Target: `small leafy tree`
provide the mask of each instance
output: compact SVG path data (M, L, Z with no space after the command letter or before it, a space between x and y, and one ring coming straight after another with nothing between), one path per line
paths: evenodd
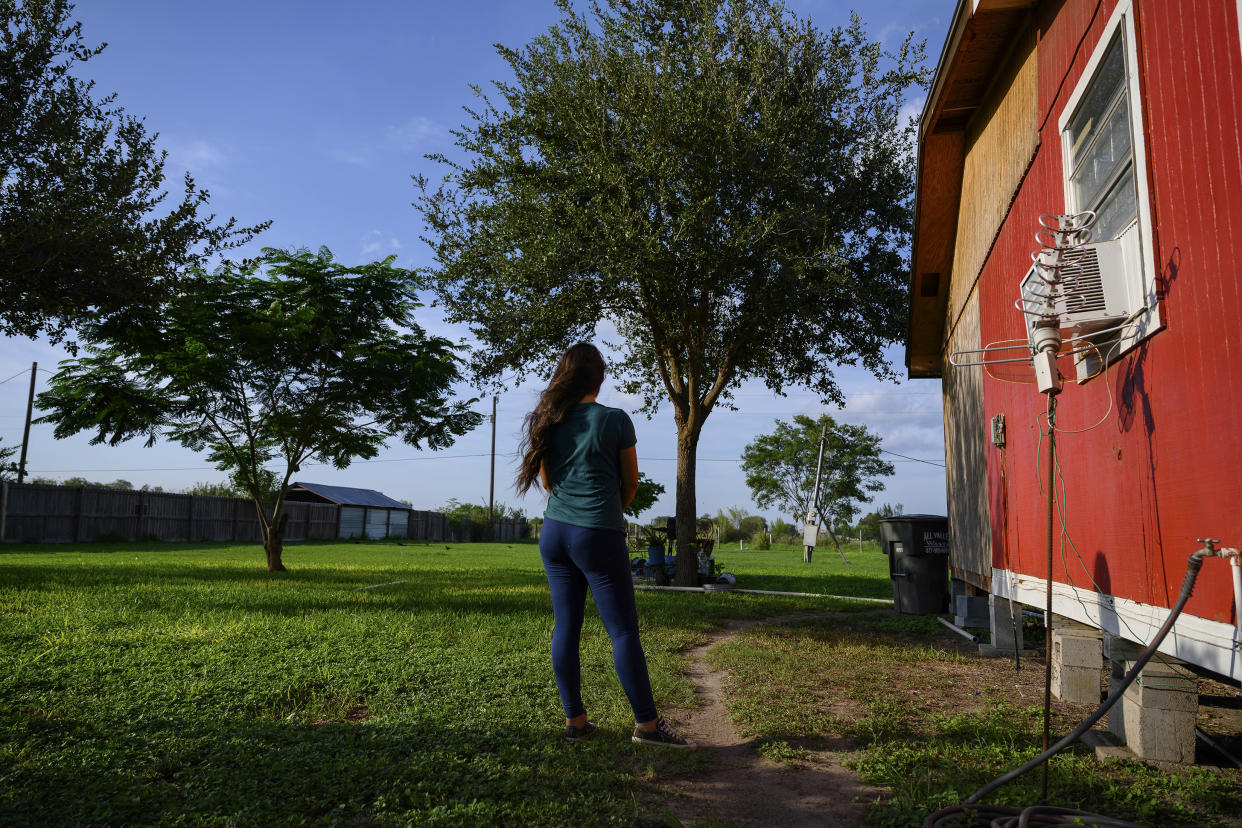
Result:
M153 323L136 328L106 320L91 323L81 331L88 356L65 361L37 402L60 439L85 430L95 432L91 442L114 445L141 436L149 446L163 438L206 454L254 503L262 528L269 572L282 570L285 494L300 465L313 460L344 468L355 458L373 458L388 437L395 436L416 447L443 448L481 421L466 402L450 402L450 386L459 379L458 359L449 340L428 335L414 323L411 273L393 266L394 257L352 268L337 264L328 249L287 251L268 248L258 261L241 266L226 264L211 278L190 283L199 288L168 298Z
M591 4L589 18L560 0L562 21L521 49L498 47L515 80L495 85L495 98L476 88L479 101L455 134L463 159L436 156L448 173L441 186L417 176L418 201L435 257L434 285L449 322L468 323L480 343L471 362L477 379L502 384L506 375L549 374L561 349L593 335L601 321L615 326L621 337L609 370L624 391L642 395L648 414L669 403L677 433L678 583L695 584L695 461L700 434L710 413L747 378L759 379L776 393L800 385L840 402L835 366L861 365L879 377L894 376L884 350L904 332L914 173L913 128L899 116L908 89L923 82L922 49L908 38L893 55L868 38L861 20L825 32L794 16L777 0L617 0Z
M624 513L633 518L637 518L644 512L653 506L657 499L666 492L664 486L649 479L645 474L640 472L637 491L630 505Z
M211 215L199 215L209 198L187 174L179 201L169 205L164 187L165 158L141 119L127 114L111 97L95 98L92 82L76 76L80 66L104 50L84 44L80 24L71 20L72 5L66 0L0 0L0 334L33 337L44 333L54 342L63 338L68 328L96 317L124 314L132 325L159 309L160 299L179 289L179 284L219 251L245 243L268 224L241 229L232 218L221 224Z
M795 526L788 523L780 518L776 518L769 524L769 531L773 541L777 543L793 543L797 541L798 537L798 531Z
M791 424L777 419L774 433L759 436L743 449L742 467L755 502L762 508L777 508L793 517L795 523L803 522L812 503L821 435L826 426L827 435L823 457L818 512L830 529L839 523L850 523L860 504L869 501L873 493L884 489L883 478L893 473L894 466L880 458L880 437L861 426L836 423L831 416L825 414L814 420L806 415L796 415Z

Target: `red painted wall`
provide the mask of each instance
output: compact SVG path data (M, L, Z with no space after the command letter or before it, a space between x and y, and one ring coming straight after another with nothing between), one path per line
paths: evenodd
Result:
M1161 281L1163 329L1083 386L1068 381L1058 403L1058 450L1065 497L1064 526L1074 548L1057 538L1054 548L1054 579L1092 590L1168 608L1175 599L1197 537L1211 536L1233 546L1242 546L1242 56L1236 3L1217 0L1134 0L1150 196L1155 234L1153 253ZM1116 5L1116 0L1070 0L1041 7L1038 59L1041 145L979 279L984 343L1023 336L1022 319L1013 306L1019 281L1029 266L1037 215L1065 209L1057 122ZM1045 576L1047 441L1039 434L1046 400L1031 384L1015 383L1021 371L1005 371L1004 376L984 376L985 415L1006 414L1009 444L1003 451L989 445L988 472L995 567ZM1234 623L1228 565L1209 560L1186 611L1211 620Z

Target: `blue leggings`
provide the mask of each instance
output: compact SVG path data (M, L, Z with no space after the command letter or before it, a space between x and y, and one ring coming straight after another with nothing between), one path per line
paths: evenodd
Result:
M545 518L541 531L539 547L550 588L555 618L552 646L553 668L566 717L574 718L585 713L581 697L579 645L588 586L612 643L614 665L637 722L653 721L657 716L644 653L640 643L634 592L624 536L616 532L572 526Z

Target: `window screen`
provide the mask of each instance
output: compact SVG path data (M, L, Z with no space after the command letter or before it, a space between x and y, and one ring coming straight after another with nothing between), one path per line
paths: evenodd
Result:
M1094 210L1098 215L1092 238L1098 241L1116 239L1137 218L1137 192L1134 171L1134 156L1122 29L1119 27L1065 131L1068 141L1069 189L1076 210Z

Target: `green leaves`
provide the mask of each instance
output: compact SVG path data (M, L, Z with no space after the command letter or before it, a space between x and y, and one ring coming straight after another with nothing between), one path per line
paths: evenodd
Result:
M451 402L451 386L460 379L458 356L449 340L427 335L414 321L410 273L393 265L393 258L354 267L338 264L327 249L289 251L267 248L258 260L246 265L227 264L212 274L197 273L178 295L168 298L150 324L135 327L109 318L83 327L86 356L63 362L38 402L59 439L82 431L93 432L92 441L114 444L137 437L170 440L201 452L265 509L264 522L277 525L282 494L301 464L311 460L345 468L353 458L373 458L388 437L395 436L416 447L444 448L481 421L467 401ZM284 467L277 472L264 467L279 458Z
M93 83L76 76L78 66L104 49L85 46L67 0L0 2L0 334L33 337L44 333L55 343L71 328L93 319L123 315L130 325L155 312L160 299L175 292L189 269L202 265L218 252L244 244L269 224L240 228L233 219L217 224L214 215L199 216L209 198L187 174L179 201L169 200L164 179L164 157L141 119L129 115L109 97L94 98Z
M872 494L885 488L881 479L895 472L892 465L879 457L880 438L862 426L837 423L826 413L815 420L805 415L796 415L791 424L777 419L774 433L759 436L742 450L742 467L755 502L762 508L779 508L797 523L805 518L813 496L821 432L826 428L819 509L830 525L850 522L861 504L870 501Z
M635 518L652 507L658 498L666 491L664 486L648 478L645 474L640 472L637 490L633 499L624 513L629 516Z
M480 379L547 369L561 347L591 335L599 321L613 322L626 338L613 373L636 386L653 387L674 406L711 405L743 376L759 377L775 389L801 383L834 398L833 364L863 364L877 374L888 374L881 350L904 332L905 246L909 241L913 175L910 126L896 123L906 89L923 81L921 49L908 42L893 56L867 40L861 21L823 33L769 0L618 2L581 17L565 3L562 22L521 49L498 48L516 80L495 85L457 135L469 161L449 165L442 185L416 180L437 266L426 272L451 320L470 323L483 344L472 365Z

